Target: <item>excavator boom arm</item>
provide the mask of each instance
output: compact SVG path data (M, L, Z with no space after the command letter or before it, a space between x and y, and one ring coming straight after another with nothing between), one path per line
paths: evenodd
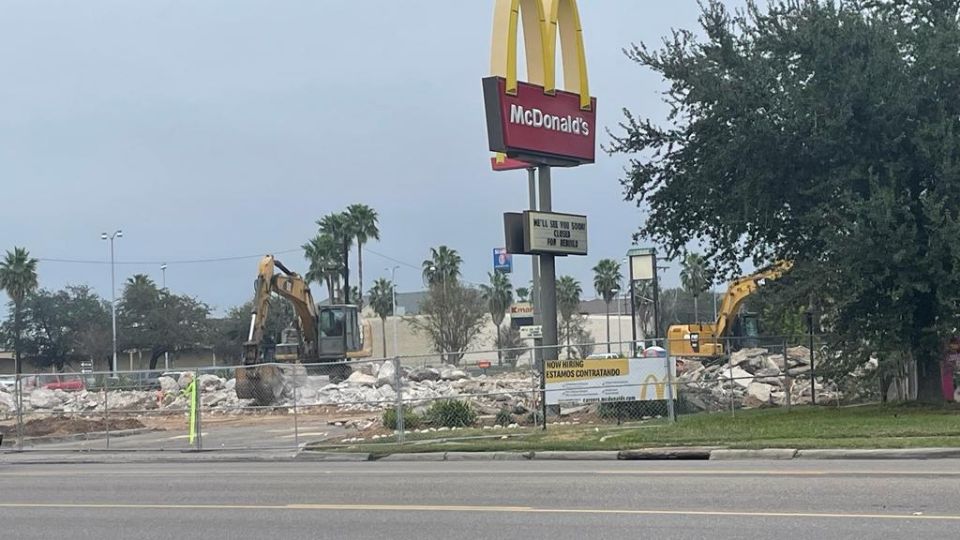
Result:
M289 270L272 256L268 255L260 261L255 289L254 308L252 313L247 343L245 347L245 362L256 363L259 347L263 339L269 307L270 294L275 293L291 302L298 317L305 342L316 344L317 338L317 311L312 295L305 281L296 273ZM282 274L274 274L274 268L281 270Z
M792 262L782 261L763 269L751 275L739 278L731 282L723 299L715 326L715 335L718 337L726 335L732 319L737 313L743 302L753 293L757 290L764 280L777 280L792 267Z

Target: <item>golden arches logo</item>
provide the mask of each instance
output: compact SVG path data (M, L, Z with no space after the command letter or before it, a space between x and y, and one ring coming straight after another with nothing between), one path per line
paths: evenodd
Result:
M581 24L576 0L496 0L495 7L491 56L491 75L502 77L506 80L506 93L516 95L518 86L517 71L518 30L522 22L523 28L528 82L543 87L546 94L553 94L556 89L556 73L557 39L559 34L565 91L579 94L581 110L589 110L591 106L585 51Z

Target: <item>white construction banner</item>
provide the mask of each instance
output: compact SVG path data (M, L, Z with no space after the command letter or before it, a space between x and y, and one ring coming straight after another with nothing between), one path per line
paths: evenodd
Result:
M545 373L546 387L546 404L551 405L576 405L607 402L666 400L670 397L667 386L669 380L673 380L673 396L677 396L676 369L675 358L634 358L555 360L547 361ZM666 373L669 360L670 376Z

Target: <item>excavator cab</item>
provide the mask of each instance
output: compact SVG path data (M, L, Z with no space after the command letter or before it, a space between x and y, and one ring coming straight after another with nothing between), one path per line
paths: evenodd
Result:
M334 305L332 306L319 306L318 311L318 359L322 360L341 359L346 358L349 353L360 350L363 344L359 315L357 306L351 305Z

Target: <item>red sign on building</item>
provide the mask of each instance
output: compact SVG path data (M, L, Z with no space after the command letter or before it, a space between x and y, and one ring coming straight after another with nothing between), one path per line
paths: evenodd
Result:
M543 87L523 82L518 82L516 94L506 92L506 80L501 77L488 77L483 79L483 85L486 110L489 146L491 151L504 153L510 158L518 159L528 163L556 166L572 166L595 162L596 122L596 99L591 97L589 109L581 108L580 96L574 93L557 90L551 95L544 93Z

